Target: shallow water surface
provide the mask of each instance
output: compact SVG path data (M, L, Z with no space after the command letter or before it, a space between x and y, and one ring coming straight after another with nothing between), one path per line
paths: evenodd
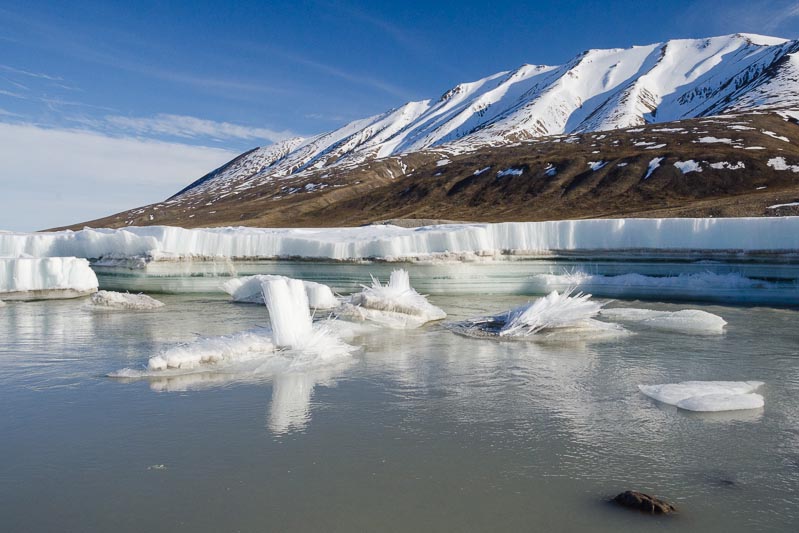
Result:
M363 348L350 359L307 370L210 372L127 381L104 377L121 368L142 368L159 351L200 336L223 335L269 324L265 306L233 304L220 296L160 296L167 306L151 312L95 311L85 308L85 300L14 303L0 309L0 402L4 407L0 416L0 513L4 531L232 531L297 530L352 531L618 530L792 531L799 520L799 314L795 310L616 301L610 305L672 310L694 307L723 316L728 322L724 336L701 336L649 330L629 323L634 335L602 342L502 342L457 336L441 322L410 331L373 330L349 341ZM762 380L765 409L712 414L692 413L654 402L637 391L637 385L685 380ZM430 299L449 313L448 321L502 311L527 300L511 296L437 296ZM606 500L627 488L653 493L675 503L681 511L674 517L655 518L614 508Z

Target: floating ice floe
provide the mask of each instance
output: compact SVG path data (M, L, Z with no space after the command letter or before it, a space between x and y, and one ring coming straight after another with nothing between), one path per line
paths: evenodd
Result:
M231 295L232 299L237 302L264 304L262 286L263 282L274 279L291 279L284 276L272 275L257 275L230 279L222 284L223 290ZM332 290L327 285L303 280L302 282L307 295L309 306L313 309L331 309L337 307L340 302L335 296Z
M555 336L561 339L570 339L578 340L616 337L627 334L626 330L618 325L599 321L594 318L599 312L604 304L591 300L590 294L579 294L572 296L570 291L560 293L553 291L548 295L533 302L498 315L467 320L453 326L454 331L468 336L528 340L543 340Z
M74 257L47 257L43 258L25 257L0 258L0 296L7 300L20 300L82 297L98 290L98 281L87 260Z
M430 321L439 320L446 317L446 313L441 309L428 302L427 298L419 293L410 286L408 271L400 269L392 271L389 281L386 285L382 285L379 280L372 278L372 286L364 286L363 291L351 295L350 300L337 309L337 313L340 317L353 320L374 322L384 326L401 329L418 327Z
M647 327L663 331L671 331L702 335L724 334L724 327L727 323L722 317L701 310L689 309L677 311L665 311L631 308L614 308L612 309L602 309L600 315L611 320L631 322Z
M149 310L163 307L163 303L151 297L144 294L134 294L100 290L92 295L90 300L93 307L100 308L130 310Z
M687 381L682 383L651 385L638 385L639 390L647 396L656 400L685 410L709 412L727 411L762 408L765 400L761 395L753 392L765 383L757 381L734 382L730 381Z

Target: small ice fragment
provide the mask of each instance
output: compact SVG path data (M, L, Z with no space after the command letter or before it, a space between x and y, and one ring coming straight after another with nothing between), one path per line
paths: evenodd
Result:
M639 390L645 395L658 401L684 409L694 411L705 411L710 412L760 408L764 406L764 401L762 396L753 392L765 383L758 381L733 382L729 381L687 381L679 383L651 385L638 385Z
M163 307L163 303L151 297L144 294L133 294L102 290L95 293L91 296L91 305L97 308L102 308L124 310L149 310Z
M689 309L673 312L631 308L601 309L601 316L613 320L633 322L653 329L705 335L722 334L727 323L722 317L700 310Z

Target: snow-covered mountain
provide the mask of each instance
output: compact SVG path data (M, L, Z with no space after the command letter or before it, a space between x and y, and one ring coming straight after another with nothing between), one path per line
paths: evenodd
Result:
M248 152L180 191L173 199L202 194L221 194L248 189L279 178L333 166L355 166L368 160L439 147L452 155L547 135L618 129L657 122L760 109L799 108L799 42L750 34L739 34L705 39L683 39L625 49L587 50L562 66L526 65L472 82L459 84L438 98L409 103L376 116L352 122L336 130L310 138L297 138Z

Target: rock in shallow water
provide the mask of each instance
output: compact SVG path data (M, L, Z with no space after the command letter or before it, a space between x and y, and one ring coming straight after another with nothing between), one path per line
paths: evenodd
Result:
M669 514L677 511L676 507L664 501L646 494L635 491L625 491L615 497L613 501L620 505L631 509L635 509L652 514Z

